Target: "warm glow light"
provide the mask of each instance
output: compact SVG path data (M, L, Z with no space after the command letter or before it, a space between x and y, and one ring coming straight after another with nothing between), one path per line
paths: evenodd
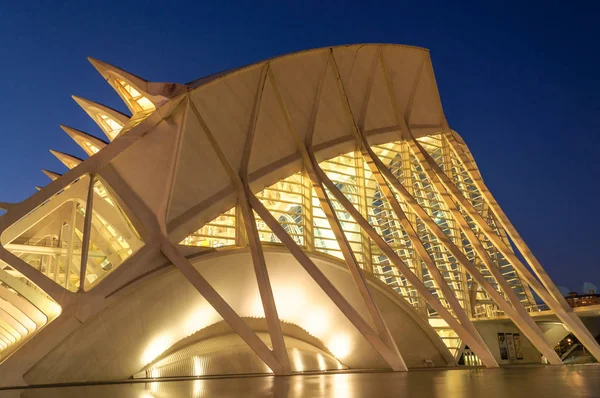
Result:
M321 353L317 353L317 357L319 368L321 371L326 370L326 366L325 361Z
M330 338L327 345L328 349L332 352L335 357L339 359L343 359L349 355L351 349L350 344L350 340L347 335L343 334L338 334Z
M130 85L123 81L119 81L124 87L127 92L133 97L137 97L141 95L137 90Z
M155 105L147 98L144 96L136 89L126 82L121 80L116 80L116 82L122 86L124 90L119 90L128 98L127 101L131 104L137 104L142 111L152 110L156 109ZM140 111L137 108L136 111Z
M194 356L193 359L194 376L200 376L204 374L204 371L201 360L200 359L198 356Z
M101 115L101 117L108 126L114 131L119 131L122 127L122 125L115 120L105 115Z
M48 314L48 318L53 319L58 316L62 313L62 307L58 304L54 302L49 302L48 305L49 310L47 316Z
M262 301L259 294L256 294L252 300L248 300L251 302L249 310L252 317L258 317L262 318L265 317ZM281 315L280 313L280 317L281 319Z
M446 328L448 327L448 323L444 320L440 318L429 318L429 320L428 321L431 326L435 328Z
M159 383L157 382L151 382L150 385L150 390L154 393L158 393L159 389Z
M333 379L331 384L332 386L332 398L351 398L354 396L349 379L350 375L346 374L337 374L333 375Z
M151 362L166 350L173 344L173 340L170 335L165 334L158 337L151 342L146 349L141 357L142 365L145 365Z
M294 348L293 351L293 358L295 366L295 370L298 371L302 372L304 369L304 368L300 352L298 349Z
M306 306L307 300L302 289L297 286L289 284L290 285L283 285L273 286L273 291L278 312L280 318L295 323L299 323L297 318L299 314L303 314Z
M136 101L140 107L144 110L154 110L155 108L154 104L149 100L145 97L140 97L140 98L136 100Z
M98 147L88 141L85 141L85 144L88 149L94 154L98 153L101 150Z
M185 336L188 336L208 326L217 322L220 318L220 317L213 308L207 305L201 307L190 316L185 323L183 329Z
M124 126L119 122L105 114L98 114L99 121L106 133L110 138L111 140L115 139L120 132Z
M204 382L203 380L195 380L193 383L193 397L196 398L200 398L203 394L203 390L204 390L203 386Z
M329 329L329 317L325 309L317 307L312 309L308 310L305 317L298 324L312 335L316 337L321 337L325 335Z

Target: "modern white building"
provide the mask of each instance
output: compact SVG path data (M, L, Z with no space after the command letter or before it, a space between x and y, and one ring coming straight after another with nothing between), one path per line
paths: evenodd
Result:
M287 373L349 369L390 369L396 371L432 366L481 365L492 368L507 363L540 363L541 355L552 365L562 364L552 347L571 331L595 358L600 359L600 347L543 269L488 190L463 139L446 123L428 50L407 46L366 44L317 49L286 55L184 84L153 83L100 61L89 60L129 107L131 116L79 97L73 98L104 132L103 140L68 126L60 126L84 149L87 159L51 151L69 170L63 174L44 170L52 182L22 202L0 204L6 210L0 220L0 386L247 373Z

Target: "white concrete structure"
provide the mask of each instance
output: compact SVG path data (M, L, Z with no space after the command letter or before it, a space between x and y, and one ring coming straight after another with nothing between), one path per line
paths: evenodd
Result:
M152 83L98 60L89 60L126 103L131 117L80 97L73 98L103 131L106 141L70 127L62 126L90 158L85 159L55 151L51 151L69 170L63 174L44 170L52 182L22 203L0 205L7 210L0 222L0 386L216 374L319 371L337 369L378 368L399 371L426 366L455 366L467 345L472 360L491 368L507 362L500 354L492 321L522 337L522 361L537 362L541 352L551 364L561 364L546 330L542 331L529 314L540 312L532 291L543 300L563 331L569 330L600 360L600 347L563 298L489 192L464 141L449 126L444 116L428 51L400 45L352 45L299 52L183 84ZM513 245L520 251L527 265L518 258Z

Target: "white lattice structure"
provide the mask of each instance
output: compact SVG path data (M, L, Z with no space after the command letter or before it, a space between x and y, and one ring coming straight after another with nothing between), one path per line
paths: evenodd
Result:
M501 362L498 349L482 331L481 322L503 318L522 334L531 363L543 355L552 364L562 363L530 314L542 312L536 298L599 359L600 347L570 308L489 192L464 141L449 127L443 113L428 51L400 45L352 45L299 52L183 84L152 83L94 59L90 61L127 104L131 117L80 97L73 97L106 134L107 142L71 127L61 126L90 157L86 159L51 151L69 170L64 174L43 170L53 182L19 204L1 203L6 212L0 219L0 359L1 385L51 383L256 372L283 374L313 370L377 368L401 371L420 366L455 366L465 346L469 347L469 363L495 367Z

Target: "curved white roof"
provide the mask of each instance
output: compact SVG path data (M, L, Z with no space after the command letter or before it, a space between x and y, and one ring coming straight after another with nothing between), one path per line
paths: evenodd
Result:
M250 181L260 188L300 169L300 164L292 165L301 158L294 140L310 141L320 156L333 156L354 146L354 119L372 140L386 140L406 134L406 124L415 136L448 130L438 92L428 50L400 45L365 44L316 49L282 56L197 80L175 91L178 95L170 103L188 97L173 113L170 119L181 125L179 140L173 140L174 134L157 136L155 145L147 141L144 150L137 151L132 148L127 152L139 154L121 157L113 163L133 186L138 185L142 196L147 197L155 192L155 185L144 187L131 162L138 163L141 170L147 170L146 156L166 162L175 155L179 160L173 171L175 175L167 210L167 225L178 240L198 227L198 217L205 221L215 216L214 211L225 211L226 207L215 209L204 216L199 209L231 197L224 206L231 207L234 195L228 174L211 145L216 144L236 172L247 171ZM168 178L166 168L155 169L155 179Z

